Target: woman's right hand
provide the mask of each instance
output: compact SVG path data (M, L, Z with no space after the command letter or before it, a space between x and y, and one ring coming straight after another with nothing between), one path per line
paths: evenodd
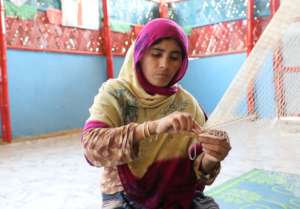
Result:
M151 132L156 134L167 133L177 133L182 131L186 131L188 132L192 131L192 129L198 126L199 126L196 122L191 115L191 114L183 112L178 112L176 111L158 120L154 121L153 120L151 124L150 122L150 128Z

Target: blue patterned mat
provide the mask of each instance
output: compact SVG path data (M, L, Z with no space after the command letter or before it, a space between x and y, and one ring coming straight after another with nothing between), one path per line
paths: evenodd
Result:
M206 194L210 196L213 196L220 206L221 209L300 209L300 176L293 174L255 169L239 177L226 182L221 185L209 190Z

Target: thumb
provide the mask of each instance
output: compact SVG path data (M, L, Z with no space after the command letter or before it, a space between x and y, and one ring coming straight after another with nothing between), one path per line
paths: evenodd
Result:
M195 121L193 121L193 130L196 134L200 134L203 133L203 130L201 126Z

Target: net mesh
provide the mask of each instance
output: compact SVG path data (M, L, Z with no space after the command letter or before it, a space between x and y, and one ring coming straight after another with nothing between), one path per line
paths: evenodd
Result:
M300 87L300 1L285 0L269 24L260 38L249 56L225 93L223 97L211 115L207 123L207 127L217 127L226 129L226 126L235 124L256 123L266 122L273 127L279 128L274 125L274 121L286 121L282 124L288 123L291 128L291 124L297 126L298 131L300 112Z

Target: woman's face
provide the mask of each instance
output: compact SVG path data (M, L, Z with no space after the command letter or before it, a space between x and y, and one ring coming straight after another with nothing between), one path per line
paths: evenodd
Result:
M180 47L177 42L173 39L162 39L161 41L149 47L146 51L140 62L143 74L149 83L155 86L162 87L166 87L170 82L181 66L182 64L182 52Z

